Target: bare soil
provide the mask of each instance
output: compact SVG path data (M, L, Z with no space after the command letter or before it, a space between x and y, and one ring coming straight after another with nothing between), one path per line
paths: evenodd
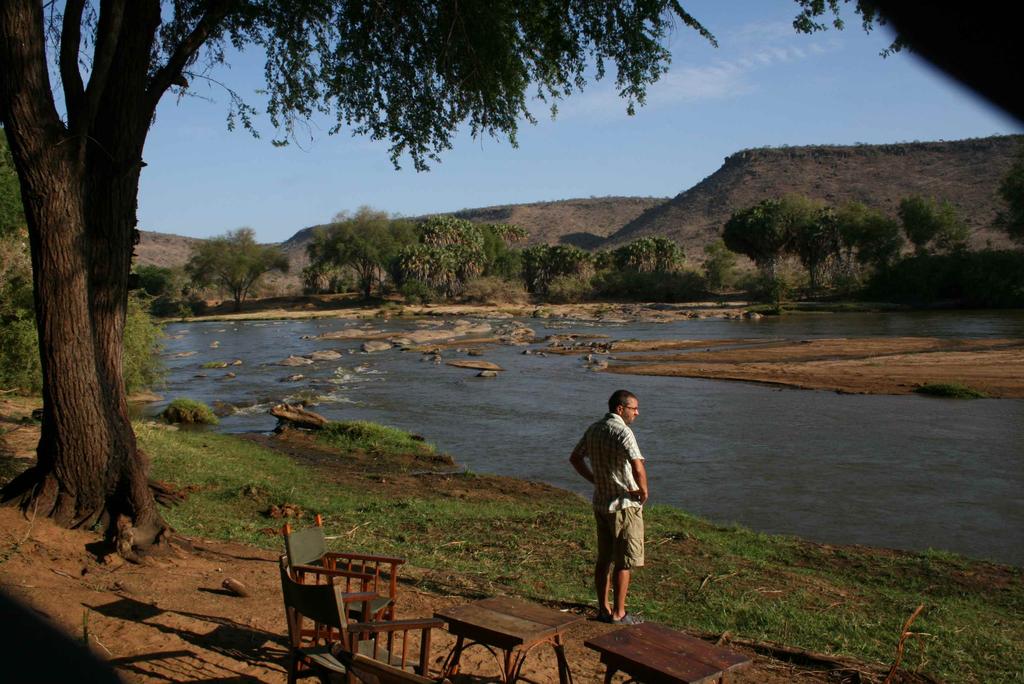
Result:
M278 552L228 542L179 538L166 555L147 558L143 564L129 564L108 553L94 532L63 529L11 507L0 507L0 588L78 642L86 641L92 653L113 665L127 682L239 681L284 682L286 678L285 626L276 563ZM753 657L753 666L730 680L734 682L793 682L881 681L884 672L877 666L818 658L771 644L737 645L724 634L722 643ZM528 498L535 500L566 493L544 484L478 475L468 487L461 478L437 473L419 477L413 469L403 468L404 474L388 473L365 481L382 496L446 488L452 497ZM482 597L487 593L475 578L409 566L403 570L398 618L426 617L443 608ZM585 639L619 628L597 622L590 607L554 603L549 606L586 617L569 630L565 650L576 682L602 682L603 670L596 653L583 646ZM19 421L29 413L34 402L22 400L0 401L0 462L30 460L39 428ZM326 480L351 476L345 469L367 472L373 457L359 454L345 466L324 457L324 449L300 433L289 433L282 439L257 435L252 438L321 469ZM466 651L456 684L499 681L496 659L480 647ZM529 682L553 684L558 678L552 650L538 647L527 659L523 674ZM435 675L455 640L443 630L435 633L432 659ZM249 595L241 598L221 587L227 577L243 583ZM896 681L929 681L903 672ZM697 635L713 639L720 635Z

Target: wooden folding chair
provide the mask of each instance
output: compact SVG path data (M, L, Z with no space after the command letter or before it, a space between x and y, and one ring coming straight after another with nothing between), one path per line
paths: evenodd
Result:
M382 597L371 602L371 617L394 620L396 612L398 573L400 566L406 563L405 559L377 555L328 551L322 518L317 514L315 527L294 531L287 522L283 527L286 551L294 579L301 582L321 582L327 577L343 577L347 579L362 579L364 583L359 587L358 591L377 591ZM372 582L366 582L367 577L372 578Z
M353 606L370 601L376 595L371 592L344 592L329 575L324 583L306 584L294 580L285 555L278 561L288 632L289 654L288 681L292 684L300 677L335 674L344 675L351 683L355 678L346 665L357 654L401 670L412 667L422 676L429 677L431 634L433 628L443 626L444 622L435 618L388 621L350 622L349 615ZM306 619L323 626L339 637L335 640L327 640L320 633L303 628ZM414 665L410 652L411 639L419 632L418 659ZM386 635L389 645L399 643L399 650L381 645L381 635Z

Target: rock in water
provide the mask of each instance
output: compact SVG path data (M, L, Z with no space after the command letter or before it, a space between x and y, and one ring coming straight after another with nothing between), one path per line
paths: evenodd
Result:
M312 360L304 357L292 355L281 361L276 365L289 366L303 366L310 365L314 362Z
M375 340L373 341L368 341L363 343L361 347L362 351L369 353L384 351L388 350L392 348L392 344L388 342Z
M504 369L498 365L490 362L478 360L470 360L456 360L448 361L447 364L451 366L463 368L494 371L503 371Z

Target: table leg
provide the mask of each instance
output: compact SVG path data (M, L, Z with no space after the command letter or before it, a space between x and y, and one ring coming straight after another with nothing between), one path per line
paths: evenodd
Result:
M511 684L518 675L513 649L509 649L504 652L503 675L503 682L506 684Z
M442 669L443 673L443 677L447 677L452 676L458 673L460 661L464 643L464 636L457 636L456 643L446 660Z
M558 664L559 684L572 684L572 679L571 672L564 650L564 646L561 641L560 636L556 634L553 644Z

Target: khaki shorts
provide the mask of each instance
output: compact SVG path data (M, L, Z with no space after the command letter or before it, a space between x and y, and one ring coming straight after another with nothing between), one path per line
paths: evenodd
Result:
M594 511L597 525L598 549L598 564L613 564L616 569L627 569L644 566L644 526L641 507L631 507L612 513Z

